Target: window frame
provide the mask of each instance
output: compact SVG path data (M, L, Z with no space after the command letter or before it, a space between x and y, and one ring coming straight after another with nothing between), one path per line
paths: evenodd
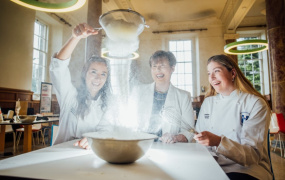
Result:
M35 33L35 28L34 28L33 51L33 64L32 82L32 86L31 88L33 92L34 90L34 94L40 94L41 88L41 82L45 82L47 80L48 68L47 70L48 60L48 53L49 35L49 25L43 21L38 18L37 17L34 23L34 27L37 25L36 24L36 23L45 28L44 33L45 34L39 34L39 35ZM34 61L35 57L35 51L39 53L40 54L44 54L44 61L45 62L41 62L43 59L42 59L39 54L39 61L37 65ZM38 39L38 40L43 39L44 43L43 42L44 49L41 49L41 43L38 44L38 47L35 47L35 38L37 35ZM36 77L36 75L34 75L35 70L35 66L38 66L38 69L42 69L39 71L41 71L42 77ZM35 85L36 87L36 91L34 88L34 83L35 81L37 85Z
M246 61L255 61L253 62L252 63L252 69L249 71L248 72L253 74L253 81L247 78L252 84L254 87L255 89L255 85L259 85L260 87L260 93L262 94L266 94L264 93L265 91L264 78L265 74L263 64L264 59L263 56L262 52L259 52L255 53L250 53L251 59L242 59L238 58L240 57L238 54L237 61L238 59L238 64L241 70L244 74L246 76L245 72L246 73L248 71L243 71L239 64L240 64L241 60L245 66ZM253 68L253 63L257 61L259 62L259 69L260 79L260 83L255 83L254 80L254 76L255 72ZM249 35L244 35L237 39L237 41L238 41L247 40L243 38L260 39L261 39L261 36L256 34L253 34ZM258 58L252 58L253 56L253 54L258 54ZM244 57L246 55L240 55Z
M196 63L195 52L196 54L195 39L193 38L185 37L181 37L177 38L173 37L174 38L169 38L167 39L165 45L166 43L166 48L167 50L173 52L170 49L169 45L170 41L190 41L191 45L191 61L190 61L192 64L192 74L191 72L192 77L191 82L192 80L192 92L187 90L186 91L190 92L191 93L191 97L196 97L197 95L196 89L197 85L196 72ZM177 61L175 68L175 70L172 75L173 77L173 74L178 74L177 71L178 70L177 68L178 64L182 63L186 63L184 62L179 62ZM173 84L172 81L170 82L176 87L180 89L181 89L186 90L183 88L182 89L180 85ZM184 73L186 72L182 73L180 74L186 74ZM176 55L175 57L177 58ZM182 86L184 86L183 84ZM185 68L184 69L185 71ZM171 78L172 80L172 77Z

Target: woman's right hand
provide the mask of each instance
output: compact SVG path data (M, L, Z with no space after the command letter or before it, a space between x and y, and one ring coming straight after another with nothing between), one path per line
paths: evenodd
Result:
M60 60L64 60L69 59L74 49L80 40L80 39L85 38L86 38L91 35L95 35L98 34L98 30L96 30L92 27L89 25L85 23L82 23L78 25L73 29L71 38L70 38L56 55L55 57Z
M87 138L84 138L78 141L73 144L74 146L78 146L84 149L89 150L90 148L90 146L89 146Z
M95 35L98 34L98 30L96 30L92 27L89 25L85 23L80 23L82 24L79 24L74 28L72 32L72 36L75 38L80 38L78 39L86 38L91 35Z
M196 134L195 133L194 139L200 144L207 146L219 146L219 145L221 141L221 137L216 135L212 133L207 131L203 131L203 132Z

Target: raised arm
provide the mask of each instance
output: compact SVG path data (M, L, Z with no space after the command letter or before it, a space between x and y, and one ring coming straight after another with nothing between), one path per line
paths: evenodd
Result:
M86 38L91 35L95 35L99 32L89 25L85 23L83 23L78 25L73 29L72 34L72 35L70 38L65 44L62 48L56 55L55 57L58 59L63 60L68 59L71 55L73 51L78 43L82 38Z

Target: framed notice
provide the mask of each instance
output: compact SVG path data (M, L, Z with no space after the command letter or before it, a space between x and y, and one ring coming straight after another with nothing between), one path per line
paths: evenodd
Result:
M40 104L40 113L42 113L51 112L52 96L52 85L51 83L43 82L41 84Z

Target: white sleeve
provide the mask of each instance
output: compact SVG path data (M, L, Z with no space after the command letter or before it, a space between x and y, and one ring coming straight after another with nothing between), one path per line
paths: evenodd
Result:
M183 98L183 103L181 113L182 111L182 119L183 123L181 124L183 129L180 130L182 131L178 134L183 134L187 139L189 143L192 142L193 136L194 138L194 133L191 133L185 129L187 129L187 126L193 128L194 128L195 122L194 117L194 113L192 105L191 96L190 91L189 93L188 91L187 96L184 100Z
M210 105L208 105L210 101L209 102L207 97L203 102L200 109L196 124L195 128L198 133L202 132L203 131L207 128L206 123L208 123L205 118L204 112L208 110L206 108Z
M223 135L219 146L217 148L217 153L219 153L239 164L245 166L249 166L253 164L258 164L262 160L268 156L266 151L267 147L267 140L268 130L270 119L270 112L266 104L263 100L259 99L254 104L248 120L244 121L241 133L241 142L236 142L224 136Z
M63 108L66 103L65 103L72 95L73 99L75 94L76 94L76 90L74 86L72 85L71 80L70 72L68 67L70 60L70 59L63 60L59 60L59 59L53 57L51 60L50 67L49 66L50 74L51 82L52 82L54 90L56 94L60 107L61 108Z

